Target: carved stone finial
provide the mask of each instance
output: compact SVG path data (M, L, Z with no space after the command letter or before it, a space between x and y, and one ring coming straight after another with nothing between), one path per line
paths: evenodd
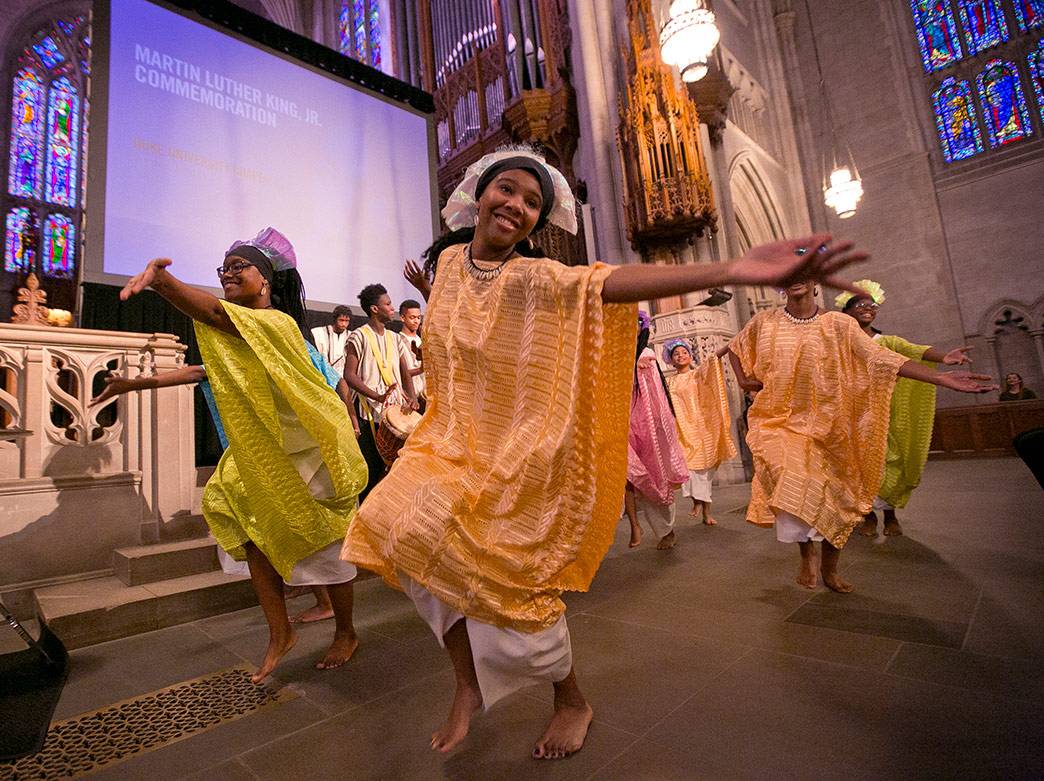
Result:
M40 288L39 281L35 273L30 272L26 278L25 287L19 288L16 293L16 304L13 308L11 322L19 324L42 325L49 325L48 316L50 311L46 306L47 293Z

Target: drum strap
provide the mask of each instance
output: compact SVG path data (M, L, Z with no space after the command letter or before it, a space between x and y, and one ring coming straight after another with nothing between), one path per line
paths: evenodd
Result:
M383 382L388 387L396 384L392 361L396 354L395 334L386 328L384 335L384 350L380 349L375 332L367 325L361 329L367 342L368 346L374 357Z

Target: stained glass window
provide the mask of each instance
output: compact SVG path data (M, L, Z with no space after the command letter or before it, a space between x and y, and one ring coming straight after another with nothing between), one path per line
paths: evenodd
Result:
M53 37L48 35L44 37L31 46L43 63L49 69L53 69L60 64L65 61L65 57L61 52Z
M1044 121L1044 39L1042 39L1034 50L1028 55L1028 64L1032 83L1041 115L1042 121Z
M339 30L340 34L339 51L343 54L350 56L354 53L351 32L352 28L351 17L351 11L348 2L342 2L339 17Z
M983 151L983 144L972 101L970 88L967 81L957 81L952 77L947 77L933 94L933 105L944 157L947 162L952 162L970 157Z
M1008 40L1008 31L1004 15L999 6L998 0L957 0L959 12L969 55L974 55Z
M976 79L976 85L983 112L991 146L998 147L1029 136L1032 132L1029 119L1029 112L1026 105L1018 72L1012 64L996 59L988 62Z
M32 70L23 69L14 77L13 92L11 134L12 143L9 164L8 190L11 195L25 197L36 197L40 195L42 181L43 111L43 82Z
M73 277L75 269L77 228L80 218L81 184L87 128L84 100L85 77L89 72L90 41L86 18L80 16L57 19L32 34L15 60L12 88L10 148L7 192L0 192L4 251L4 267L7 272L20 273L31 271L57 277Z
M924 66L927 72L931 72L948 66L960 59L963 55L953 15L947 0L911 0L911 6Z
M1039 27L1044 26L1044 0L1014 0L1015 12L1019 27L1022 32L1027 32L1032 29Z
M375 68L379 69L381 66L381 28L379 8L374 2L370 11L369 26L370 64Z
M32 249L24 246L23 240L30 217L30 210L26 207L15 207L8 212L5 222L4 267L6 272L23 272L31 269Z
M75 89L67 78L63 77L52 82L49 92L47 124L48 135L46 190L46 199L56 204L67 206L75 205L76 195L76 178L79 141L79 100Z
M44 223L43 234L43 253L41 267L44 274L51 276L70 276L73 270L72 256L75 243L75 228L71 220L63 214L55 213L47 217Z
M366 17L364 0L353 0L353 13L354 35L356 58L364 62L366 61L367 52L366 45Z

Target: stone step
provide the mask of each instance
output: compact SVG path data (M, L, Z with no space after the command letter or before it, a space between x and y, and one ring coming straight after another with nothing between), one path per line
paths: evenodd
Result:
M210 572L220 569L216 542L209 538L199 538L116 549L113 553L113 568L115 576L126 586L137 586L185 576Z
M46 621L68 648L77 648L154 630L256 605L257 601L249 576L228 576L219 570L129 587L116 577L105 577L52 586L36 590L34 594L37 616Z

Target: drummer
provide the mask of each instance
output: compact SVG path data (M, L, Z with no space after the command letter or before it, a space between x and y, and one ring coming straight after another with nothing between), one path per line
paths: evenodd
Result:
M368 486L359 496L361 502L386 472L386 466L376 446L376 432L387 403L397 403L414 410L418 407L404 342L386 326L394 318L395 310L385 287L380 284L369 284L359 293L359 302L369 321L350 334L347 343L344 379L357 396L360 430L359 445L369 470Z

